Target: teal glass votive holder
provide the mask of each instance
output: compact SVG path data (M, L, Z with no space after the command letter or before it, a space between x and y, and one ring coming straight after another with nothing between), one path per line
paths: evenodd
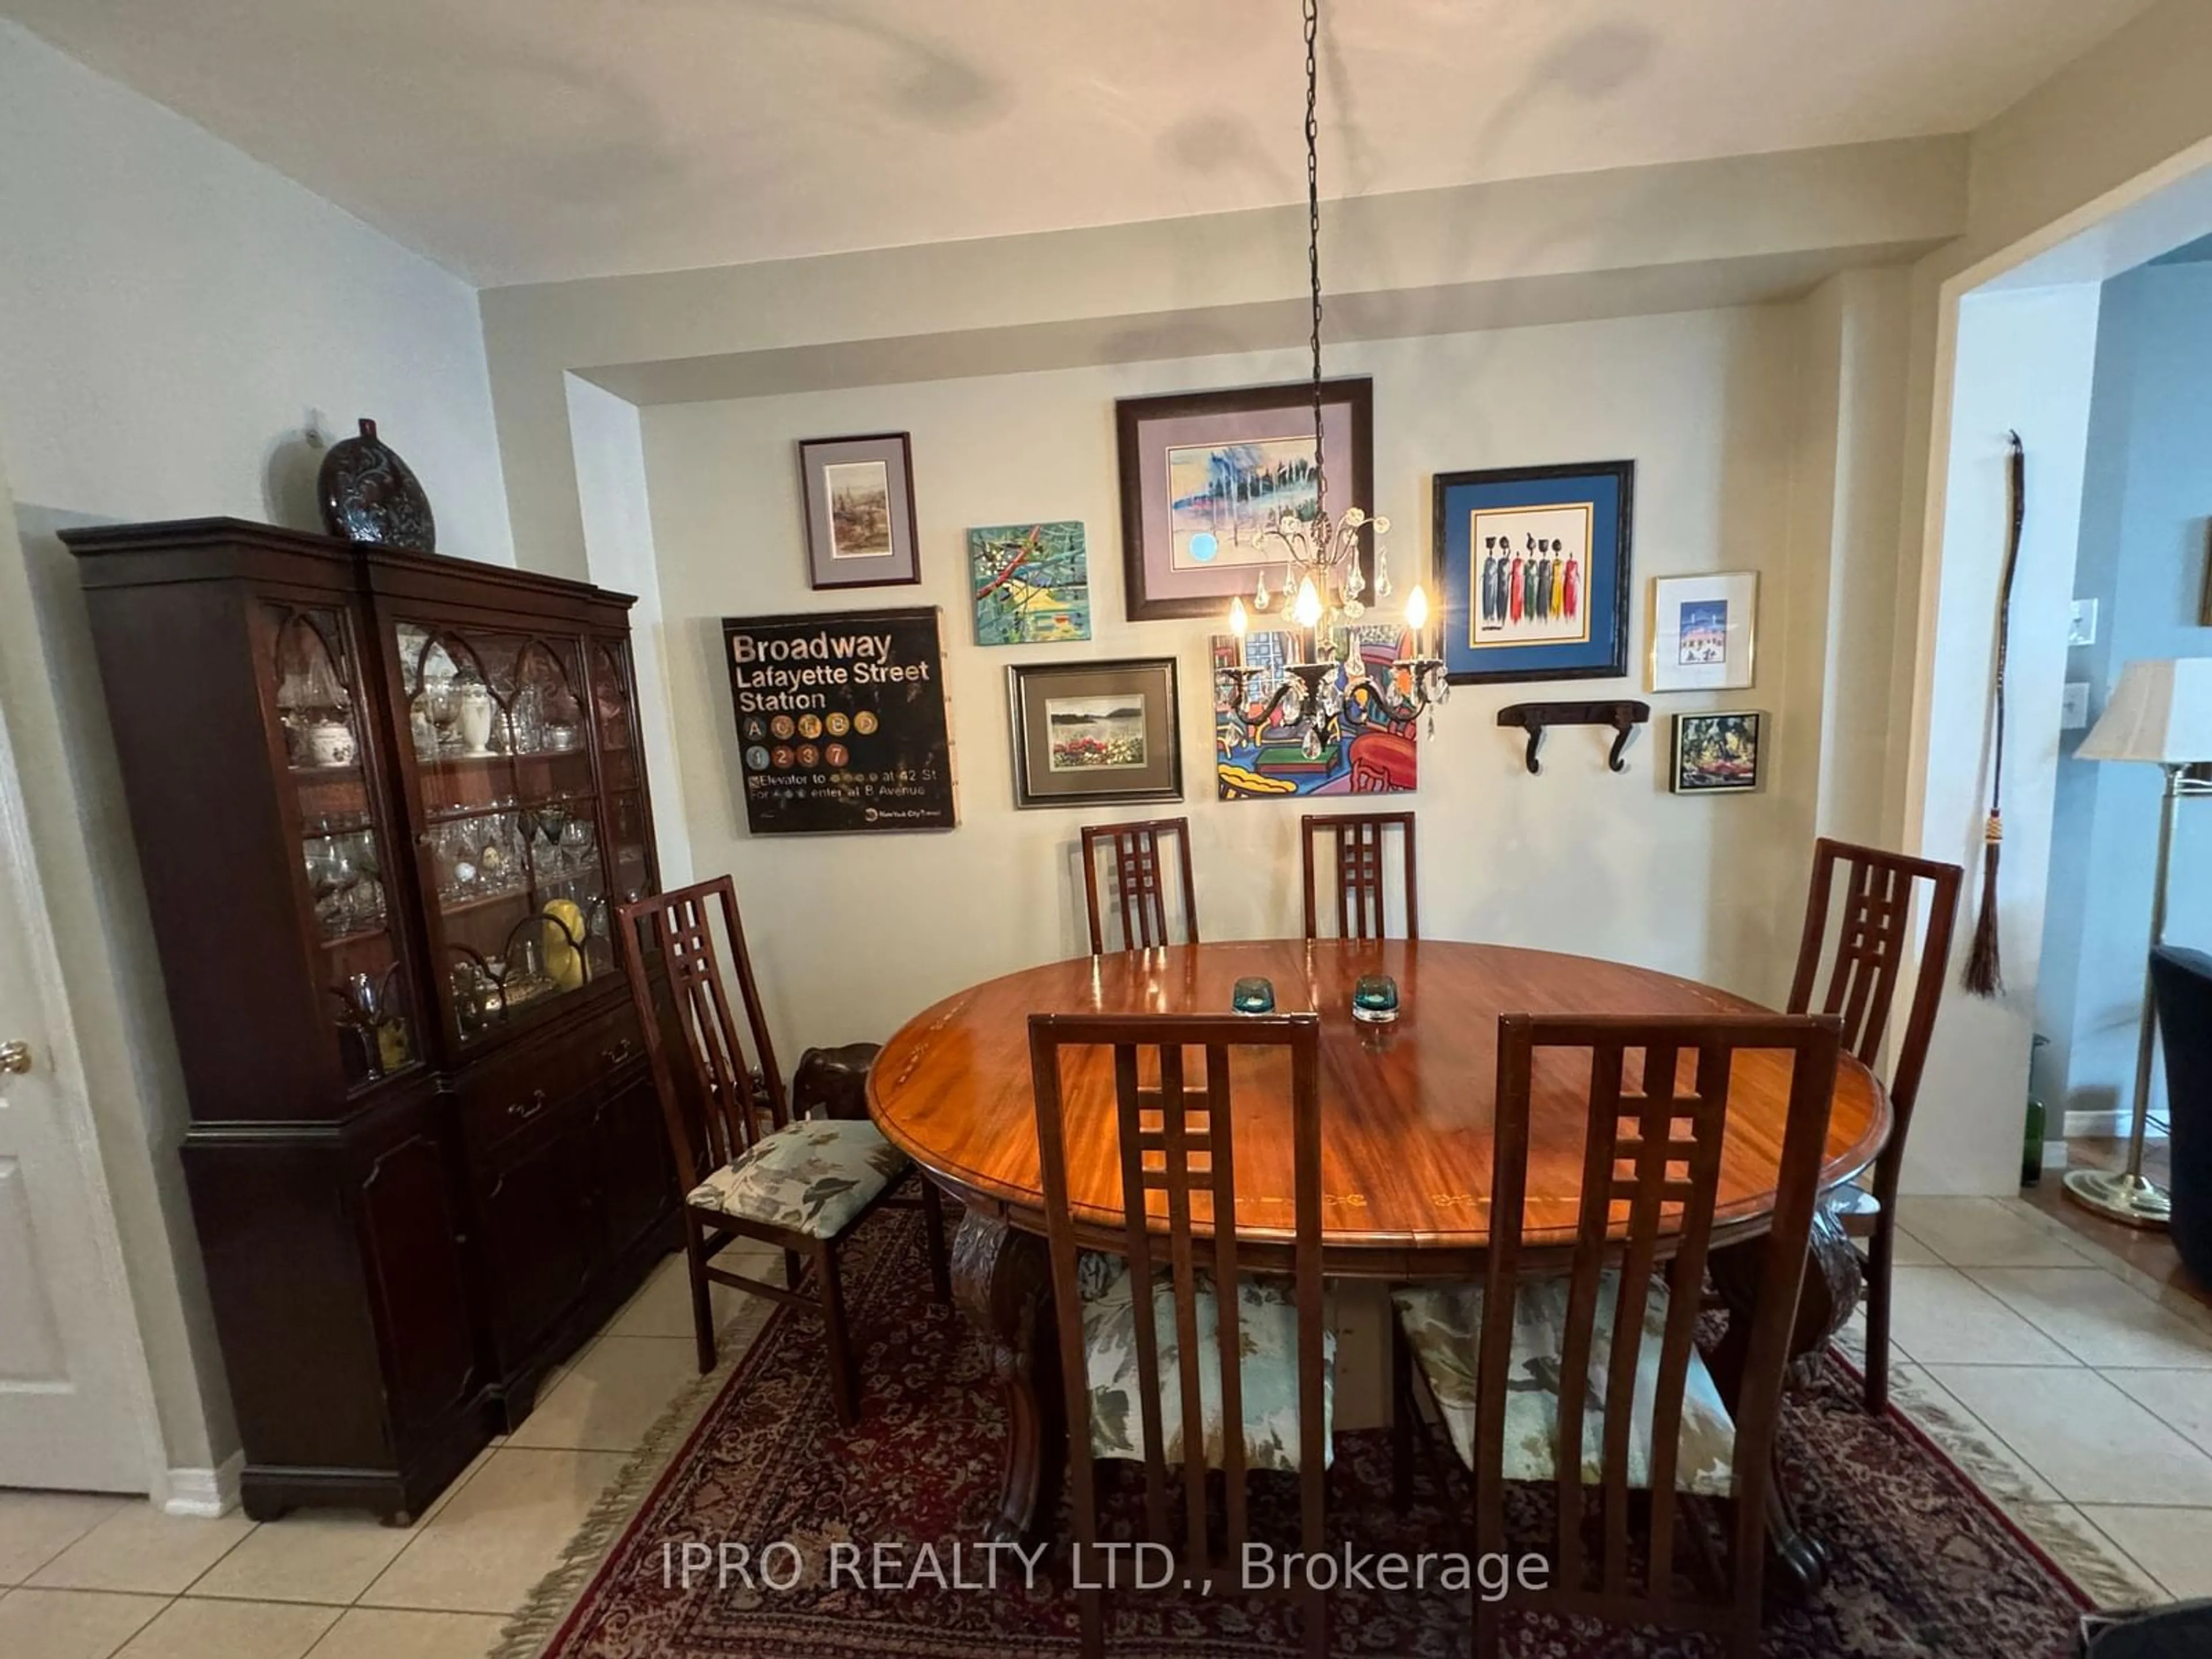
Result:
M1395 979L1388 975L1363 975L1356 983L1352 1000L1352 1011L1355 1018L1370 1024L1388 1024L1397 1019L1400 1007L1399 992Z
M1272 981L1263 976L1252 976L1237 979L1232 989L1231 1005L1234 1012L1240 1014L1261 1015L1273 1013L1276 1005Z

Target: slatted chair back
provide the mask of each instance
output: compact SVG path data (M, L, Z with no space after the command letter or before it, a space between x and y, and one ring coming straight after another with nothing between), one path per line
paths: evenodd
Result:
M1084 1313L1079 1290L1079 1219L1070 1206L1070 1158L1112 1161L1092 1173L1101 1177L1118 1165L1121 1222L1112 1238L1130 1273L1148 1525L1154 1541L1170 1542L1171 1480L1163 1425L1163 1387L1176 1390L1185 1447L1181 1474L1186 1568L1211 1566L1198 1292L1199 1273L1209 1273L1216 1292L1226 1548L1219 1559L1234 1568L1249 1536L1246 1500L1245 1390L1231 1091L1232 1051L1279 1050L1289 1064L1290 1121L1266 1130L1291 1135L1293 1146L1291 1282L1297 1322L1295 1363L1302 1548L1322 1549L1327 1435L1317 1014L1276 1016L1032 1015L1030 1033L1047 1229L1066 1390L1076 1540L1095 1565L1098 1529ZM1093 1138L1071 1148L1063 1114L1070 1088L1061 1060L1067 1050L1110 1049L1115 1145ZM1164 1373L1153 1285L1158 1273L1171 1291L1176 1352L1173 1375ZM1077 1062L1079 1090L1107 1087L1094 1054L1088 1068ZM1285 1216L1248 1218L1279 1234ZM1185 1065L1193 1052L1203 1053L1202 1073ZM1322 1620L1309 1613L1309 1647Z
M1304 938L1320 939L1317 842L1327 838L1331 843L1336 902L1336 937L1376 940L1387 937L1387 844L1392 831L1399 832L1404 939L1419 939L1414 812L1407 811L1358 814L1305 815L1300 821L1304 880Z
M687 1188L791 1121L785 1091L743 932L732 880L726 875L629 903L620 910L621 950L672 1145ZM749 1061L732 1007L714 931L717 914L728 946L753 1057Z
M1915 899L1925 884L1924 924L1917 979L1888 1085L1895 1126L1877 1167L1893 1173L1901 1160L1948 966L1963 873L1960 866L1822 838L1817 842L1799 959L1787 1007L1791 1013L1812 1011L1818 974L1832 931L1833 951L1820 1011L1842 1018L1844 1048L1872 1068L1882 1048L1906 951ZM1839 886L1844 900L1838 918L1834 900Z
M1522 1249L1533 1080L1539 1065L1575 1065L1556 1051L1589 1050L1589 1118L1579 1215L1559 1362L1555 1483L1558 1517L1548 1604L1607 1619L1670 1622L1679 1615L1674 1575L1678 1474L1681 1429L1705 1269L1713 1232L1731 1073L1743 1055L1790 1064L1790 1103L1758 1300L1733 1394L1731 1603L1755 1621L1763 1550L1765 1489L1838 1066L1838 1021L1817 1017L1574 1018L1508 1015L1499 1019L1492 1220L1479 1352L1473 1468L1479 1551L1505 1548L1504 1459L1508 1389L1528 1385L1511 1372ZM1603 1414L1598 1488L1601 1524L1595 1561L1586 1547L1585 1419L1594 1408ZM1669 1291L1656 1370L1638 1401L1647 1298L1661 1277ZM1607 1273L1618 1271L1610 1297L1613 1338L1602 1376L1589 1374ZM1632 1551L1632 1492L1648 1492L1648 1547ZM1646 1477L1632 1484L1632 1441L1649 1410Z
M1188 818L1178 817L1086 827L1080 831L1091 953L1102 955L1107 949L1101 908L1102 854L1107 861L1103 875L1107 896L1119 917L1121 950L1149 949L1176 944L1170 933L1163 842L1171 842L1177 865L1187 943L1200 942Z

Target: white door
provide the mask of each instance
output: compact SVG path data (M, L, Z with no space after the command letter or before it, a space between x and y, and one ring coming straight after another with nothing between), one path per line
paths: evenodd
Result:
M150 1389L125 1279L58 971L35 874L4 706L0 708L0 1486L146 1492L152 1471L143 1407ZM12 504L0 479L0 560L21 557Z

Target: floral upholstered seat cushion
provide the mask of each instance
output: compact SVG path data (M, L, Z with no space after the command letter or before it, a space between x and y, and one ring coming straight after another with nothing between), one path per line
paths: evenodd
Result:
M715 1170L687 1196L690 1206L720 1211L733 1218L767 1223L816 1237L835 1237L842 1232L866 1206L906 1171L909 1162L870 1121L800 1120L767 1135L726 1167Z
M1554 1478L1558 1452L1559 1391L1570 1281L1560 1278L1523 1282L1516 1297L1511 1362L1507 1376L1503 1474L1509 1480L1548 1482ZM1435 1395L1454 1446L1472 1468L1477 1398L1477 1364L1486 1294L1479 1284L1401 1289L1393 1298L1415 1358ZM1686 1378L1675 1469L1676 1488L1698 1496L1726 1496L1731 1491L1735 1427L1709 1370L1692 1347ZM1665 1287L1655 1279L1644 1307L1638 1360L1629 1456L1631 1486L1649 1487L1651 1470L1652 1419L1668 1298ZM1606 1418L1604 1405L1620 1277L1609 1269L1601 1279L1583 1413L1580 1477L1588 1484L1601 1483Z
M1297 1314L1287 1281L1244 1277L1239 1280L1237 1316L1246 1468L1294 1471L1299 1464L1299 1405L1297 1366ZM1112 1256L1087 1253L1079 1263L1093 1456L1141 1462L1146 1454L1134 1295L1126 1263ZM1219 1342L1220 1310L1212 1279L1199 1274L1196 1317L1205 1462L1211 1468L1224 1467L1225 1446ZM1168 1464L1185 1461L1179 1346L1173 1285L1164 1273L1155 1278L1152 1303L1158 1350L1161 1420ZM1323 1438L1332 1461L1334 1333L1324 1331L1322 1375Z

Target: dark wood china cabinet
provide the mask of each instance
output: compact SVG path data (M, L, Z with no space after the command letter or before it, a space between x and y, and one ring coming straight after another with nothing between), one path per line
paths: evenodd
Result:
M522 1420L545 1373L618 1306L676 1237L666 1141L614 943L615 906L656 888L651 811L635 719L626 597L568 580L222 520L72 532L191 1105L182 1153L246 1458L244 1504L257 1519L318 1503L415 1516L490 1437Z

